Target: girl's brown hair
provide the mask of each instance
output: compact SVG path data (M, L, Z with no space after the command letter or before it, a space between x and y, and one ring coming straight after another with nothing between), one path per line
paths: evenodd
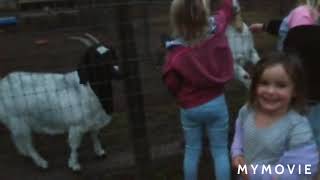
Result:
M302 114L306 112L306 97L305 99L306 88L304 71L302 66L301 61L296 55L290 55L278 52L274 52L269 54L261 59L256 65L254 69L252 79L252 83L249 92L249 105L254 106L256 102L256 93L257 87L261 79L262 73L268 68L277 65L282 65L294 85L294 90L293 88L294 94L292 101L291 99L290 108Z
M208 28L208 19L210 10L208 0L173 0L170 10L170 17L171 25L173 29L173 35L179 37L183 38L187 43L192 44L197 42L207 36Z

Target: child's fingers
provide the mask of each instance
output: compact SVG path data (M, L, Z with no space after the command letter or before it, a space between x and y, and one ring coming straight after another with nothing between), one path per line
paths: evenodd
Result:
M239 158L239 163L241 166L245 165L245 161L244 158Z
M238 168L239 165L243 166L245 163L245 161L243 157L241 156L237 156L239 157L234 158L232 162L232 166L235 168Z
M232 162L232 166L235 168L237 168L239 164L239 161L236 157Z
M261 23L253 23L255 24L251 24L249 28L251 30L249 31L256 32L261 32L263 29L263 24Z

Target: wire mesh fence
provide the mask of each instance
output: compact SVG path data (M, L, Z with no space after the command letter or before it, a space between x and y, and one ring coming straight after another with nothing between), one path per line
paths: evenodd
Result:
M24 159L19 156L10 138L10 130L1 125L0 148L0 179L68 179L181 179L181 158L183 151L182 133L180 128L178 108L162 84L161 75L161 68L164 58L164 52L160 39L162 33L170 34L168 16L170 1L160 1L88 0L70 1L64 3L56 1L22 1L12 8L1 13L1 16L17 16L17 24L10 27L2 27L0 48L2 52L0 56L0 98L0 120L2 125L7 123L14 116L20 121L27 119L34 125L47 128L47 133L53 125L60 130L68 131L70 126L76 119L82 122L89 122L87 128L91 127L95 116L99 114L91 103L97 99L102 104L113 105L113 112L106 112L112 116L111 123L103 127L100 132L101 143L106 149L106 156L100 160L95 158L88 133L84 134L79 151L79 160L82 166L81 174L74 174L67 168L69 155L68 134L52 136L42 133L33 135L33 144L42 156L48 160L50 169L43 171L39 171L29 158ZM73 36L81 36L85 33L90 33L105 45L115 50L116 57L110 57L98 60L104 61L83 66L88 48L83 43L69 39ZM124 73L122 80L112 80L102 77L90 82L91 77L106 76L97 73L89 75L89 90L83 90L84 84L79 83L81 79L79 71L90 68L94 69L116 63ZM230 87L228 100L233 119L244 98L233 98L244 93L241 86L234 84ZM246 16L249 21L255 21L264 16L279 16L273 12L265 13L255 19L249 7ZM102 91L108 94L100 98L94 89L106 84L113 91ZM257 44L258 49L269 49L273 41L260 40ZM4 79L15 72L26 72L7 81L7 89L3 88ZM205 174L202 179L212 178L212 175ZM163 167L173 165L171 170ZM9 103L14 104L9 108L5 108ZM83 97L89 94L88 101ZM65 123L59 125L57 120ZM260 39L271 37L260 36ZM21 116L16 114L21 111ZM92 88L94 94L90 94Z

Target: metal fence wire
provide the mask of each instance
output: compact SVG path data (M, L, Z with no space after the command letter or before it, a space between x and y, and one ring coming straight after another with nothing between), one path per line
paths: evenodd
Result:
M17 6L1 14L2 17L16 17L16 24L1 27L1 48L3 53L0 57L0 74L2 78L0 82L1 98L0 105L1 119L5 119L1 125L1 142L8 142L2 144L3 160L15 158L10 161L10 166L0 163L1 169L7 169L0 174L1 179L28 177L33 180L35 176L45 179L51 174L67 179L96 179L97 173L101 179L112 179L116 176L126 176L139 179L151 179L153 162L164 157L181 155L180 140L181 136L174 102L162 85L159 66L156 60L160 58L159 53L161 45L160 36L152 36L151 31L159 34L168 30L166 28L158 29L158 27L166 27L169 1L134 1L130 2L122 1L81 1L77 2L47 1L20 1ZM92 148L85 135L79 152L79 156L84 174L80 176L67 173L68 145L65 135L49 136L45 134L55 134L54 130L58 129L67 133L70 124L79 122L93 124L98 110L94 110L95 97L85 98L87 92L81 92L85 83L81 84L82 72L87 72L87 78L91 88L106 112L113 117L111 123L103 127L100 132L101 144L107 148L107 157L98 160L92 159L93 155ZM49 162L50 168L48 174L38 173L31 161L23 161L13 146L9 146L11 141L9 137L12 129L8 122L12 120L11 124L21 121L32 124L33 144L43 157ZM114 55L100 58L88 51L91 47L87 46L84 41L71 39L71 37L82 37L86 33L90 33L108 49L113 51ZM108 66L118 65L123 77L116 79L111 79L112 74L103 73ZM44 126L46 133L36 132ZM153 12L152 8L156 7L158 12ZM14 170L20 173L9 173ZM62 126L59 121L65 121ZM92 58L98 61L93 63Z

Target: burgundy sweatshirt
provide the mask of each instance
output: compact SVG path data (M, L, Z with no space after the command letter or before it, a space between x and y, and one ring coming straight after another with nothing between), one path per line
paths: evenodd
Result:
M205 103L218 96L223 94L225 84L233 78L233 62L231 53L225 33L226 27L230 23L232 16L232 0L224 0L221 7L214 16L216 27L215 32L207 39L197 45L187 46L182 44L170 49L167 54L165 63L163 69L163 79L165 84L169 90L178 100L179 105L183 108L191 108Z

